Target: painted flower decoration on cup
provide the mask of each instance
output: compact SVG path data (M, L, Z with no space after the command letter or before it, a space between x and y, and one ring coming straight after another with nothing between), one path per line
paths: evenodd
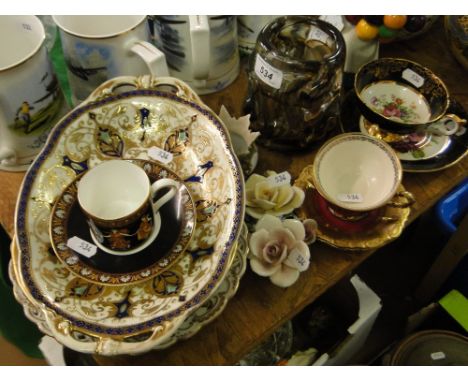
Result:
M300 273L308 269L310 262L310 253L309 248L305 241L306 237L306 228L302 222L296 219L287 219L282 221L277 217L266 214L256 223L255 232L251 235L249 243L250 249L250 261L251 269L260 276L269 277L271 282L276 285L282 287L288 287L297 281ZM308 236L311 242L315 241L315 231L313 235L309 232ZM310 220L307 227L310 231L312 225Z
M288 184L276 185L268 180L273 176L277 174L272 171L267 171L267 177L256 174L252 174L246 182L246 213L255 219L259 219L266 214L277 216L285 215L290 213L295 209L301 206L304 200L304 192L299 188Z

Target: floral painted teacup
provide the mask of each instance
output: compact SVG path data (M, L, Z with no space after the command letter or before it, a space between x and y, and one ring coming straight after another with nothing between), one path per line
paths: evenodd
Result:
M160 179L151 184L147 175L143 169L129 161L121 160L112 160L101 163L84 174L78 185L78 201L81 208L87 218L91 233L96 245L106 252L113 254L131 254L136 252L150 240L155 240L160 227L160 219L158 211L163 205L174 197L179 186L178 182L169 178ZM164 188L169 188L168 192L154 201L157 192Z
M358 99L358 104L362 113L366 119L384 129L394 133L405 134L413 132L418 128L425 127L437 121L444 116L449 105L449 93L443 81L427 68L417 63L403 59L391 58L383 58L371 62L361 67L355 77L354 89Z

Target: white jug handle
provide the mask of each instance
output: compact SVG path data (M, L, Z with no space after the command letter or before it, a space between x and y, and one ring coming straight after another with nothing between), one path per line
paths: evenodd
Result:
M15 151L9 148L5 147L1 148L0 149L0 164L9 166L16 165L17 163L17 156Z
M130 50L137 55L145 62L148 67L151 74L157 76L169 76L169 73L166 60L164 53L157 49L155 46L148 42L144 41L138 41L131 46Z
M16 151L8 147L8 138L3 135L1 130L8 129L8 124L0 105L0 164L9 166L17 164L17 156Z
M156 212L166 203L173 198L176 192L180 185L177 181L167 178L163 178L165 179L160 179L155 182L151 185L151 198L153 199L157 191L163 188L169 188L171 189L156 201L152 202L153 206L153 211Z
M198 15L189 16L189 24L191 44L193 75L193 79L207 79L209 74L210 64L210 31L209 27L208 16Z

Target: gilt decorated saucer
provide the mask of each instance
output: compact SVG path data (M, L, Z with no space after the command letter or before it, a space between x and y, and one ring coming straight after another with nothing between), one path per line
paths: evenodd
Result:
M454 165L464 158L468 153L468 134L465 128L455 134L446 136L442 135L428 134L425 137L425 141L416 144L404 153L396 151L401 161L402 167L405 172L431 172L443 170ZM343 102L340 116L343 132L368 132L371 128L369 124L365 124L361 113L358 106L358 101L355 91L351 90L346 95ZM447 114L452 114L457 116L461 119L468 120L468 114L461 104L454 99L450 99L450 104L447 110ZM409 140L413 140L418 137L409 137Z
M73 180L65 189L57 200L52 210L50 225L51 244L56 255L71 272L89 281L101 284L116 285L126 285L151 279L176 263L185 250L194 233L196 222L195 205L187 188L174 172L155 162L142 160L131 160L146 172L151 182L166 178L173 179L182 183L174 198L163 206L158 213L154 214L154 221L162 224L156 223L150 238L143 244L141 250L125 256L116 256L105 251L98 244L96 254L91 257L85 256L68 247L67 243L70 238L77 237L88 243L99 243L94 241L85 216L77 201L77 186L82 174Z
M442 154L447 150L450 144L450 140L449 136L430 133L416 132L403 137L403 138L394 139L395 134L387 134L378 127L378 125L373 124L361 116L359 124L361 132L372 136L380 138L387 142L395 151L398 157L402 161L418 161L430 159Z

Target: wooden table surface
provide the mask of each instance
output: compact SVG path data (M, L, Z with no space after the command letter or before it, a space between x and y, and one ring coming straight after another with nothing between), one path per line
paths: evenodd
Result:
M180 342L168 349L161 351L153 351L139 356L95 357L97 363L105 365L223 365L234 364L286 321L290 319L341 279L352 272L358 265L371 255L372 251L360 253L351 253L334 249L318 243L311 246L311 264L309 269L302 273L298 281L291 287L284 289L274 286L268 279L257 276L248 269L242 280L237 293L220 316L191 339ZM430 68L443 79L451 93L464 107L468 109L468 75L448 51L441 20L428 33L410 40L381 46L381 57L400 57L410 59ZM468 175L468 156L455 165L445 170L431 173L405 173L403 179L404 187L415 195L417 202L413 207L409 223L429 208L442 196ZM24 173L0 172L0 222L10 235L14 234L13 222L16 199ZM267 169L287 170L296 178L304 166L312 163L315 151L298 155L284 154L259 148L259 164L255 172L262 173ZM221 93L202 97L206 104L217 113L223 103L234 116L242 116L242 106L247 90L246 74L242 72L238 79Z

